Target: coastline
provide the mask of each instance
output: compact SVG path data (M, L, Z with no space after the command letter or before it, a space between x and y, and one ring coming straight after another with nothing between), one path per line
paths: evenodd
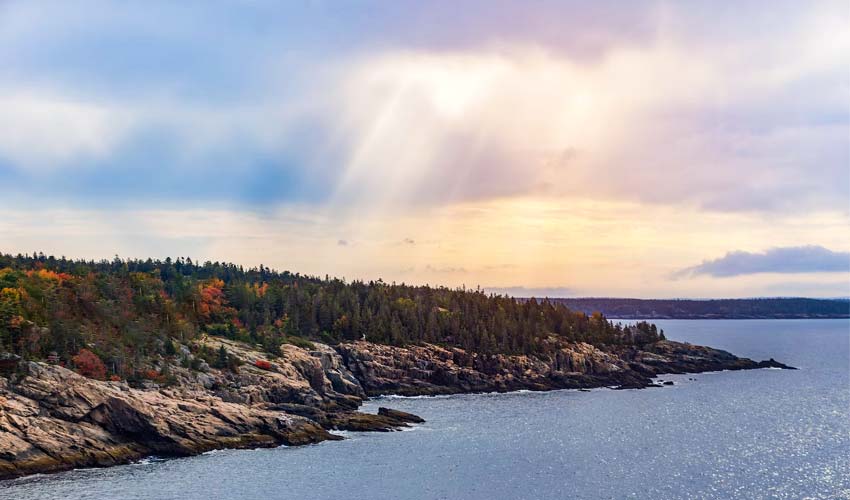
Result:
M318 343L312 351L286 344L283 357L273 360L269 371L247 364L236 373L213 369L200 373L175 368L176 384L166 387L152 383L136 388L123 383L92 380L58 366L32 362L26 363L26 375L0 379L0 452L0 475L2 479L81 468L102 467L131 463L151 456L168 457L191 456L219 449L267 448L282 445L294 446L343 439L331 431L394 431L422 421L416 416L381 407L377 415L356 411L364 401L386 397L421 397L460 394L530 392L570 389L661 387L652 379L663 374L788 367L773 360L757 362L715 349L663 340L638 349L612 346L605 350L587 344L562 342L551 356L494 355L481 356L458 349L429 345L397 347L360 341L333 347ZM205 340L212 347L222 346L247 361L263 355L250 346L212 337Z

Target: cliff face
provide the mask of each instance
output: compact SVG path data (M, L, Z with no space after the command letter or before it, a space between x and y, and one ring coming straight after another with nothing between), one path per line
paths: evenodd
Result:
M209 391L227 401L249 405L269 403L292 403L317 407L337 407L355 409L366 395L359 382L344 365L340 356L333 348L325 344L315 343L315 349L310 351L288 344L281 346L282 357L269 360L267 355L246 344L214 337L209 337L200 343L216 351L221 346L244 363L235 374L229 371L210 370L196 377L197 383L189 373L181 373L180 386ZM265 369L254 366L255 360L268 360L271 368Z
M384 431L406 426L418 417L384 410L380 416L354 412L365 396L362 387L342 363L342 359L332 347L319 344L311 351L288 345L282 347L283 356L270 360L249 345L209 337L202 342L215 349L223 346L243 363L237 373L203 366L200 372L174 366L170 368L174 381L167 387L148 381L140 388L131 388L127 383L93 380L59 366L33 362L20 364L21 373L0 380L0 479L39 472L50 472L79 467L104 466L125 463L147 455L180 456L191 455L218 448L234 448L305 444L341 438L327 431L333 429L372 431ZM257 360L268 361L267 369L253 366Z
M248 345L211 337L202 341L212 350L222 347L244 363L236 373L202 366L201 372L172 366L172 381L166 388L151 382L133 389L124 382L95 381L58 366L32 362L20 364L21 373L0 379L0 478L83 467L120 464L151 454L179 456L200 453L211 449L305 444L338 438L329 429L389 430L422 420L413 415L382 408L377 416L354 411L367 395L386 394L414 395L526 389L539 390L606 386L643 387L651 385L650 377L660 373L785 366L772 361L759 363L709 348L663 341L640 348L601 350L587 344L554 342L551 356L483 356L432 345L397 347L358 342L331 347L317 343L312 351L285 344L280 358L269 359Z
M29 375L14 385L5 379L0 382L0 444L0 475L5 476L60 470L72 467L109 465L126 462L149 454L190 455L217 448L267 446L278 443L304 444L333 438L329 433L308 419L263 409L259 407L226 402L205 392L131 389L122 383L93 381L58 366L28 363Z
M569 343L552 339L552 354L543 356L477 355L455 348L449 349L432 345L408 347L398 347L360 342L339 345L338 349L348 367L369 395L389 394L420 395L474 392L500 392L523 389L534 390L598 387L639 388L653 386L651 378L662 373L686 373L786 366L772 360L758 363L720 350L669 341L661 341L638 348L613 348L604 351L585 343Z
M358 342L339 345L339 350L348 367L361 383L368 395L388 394L417 395L474 392L508 391L525 389L538 390L618 385L614 380L626 376L628 369L621 360L588 344L570 344L560 348L552 357L495 355L481 356L456 348L449 349L433 345L400 347Z

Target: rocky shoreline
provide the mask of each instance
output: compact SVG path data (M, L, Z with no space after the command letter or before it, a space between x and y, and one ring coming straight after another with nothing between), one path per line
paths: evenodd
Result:
M133 388L124 381L92 380L60 366L36 362L21 362L17 373L0 378L0 479L86 467L100 467L127 463L149 455L189 456L220 448L249 448L308 444L341 439L333 430L390 431L423 421L414 415L382 407L376 415L356 411L369 396L392 394L404 396L524 390L583 389L596 387L639 388L656 386L652 379L660 374L789 367L773 360L757 362L719 350L664 340L639 347L613 347L603 350L586 343L569 343L552 337L548 356L480 355L434 345L397 347L360 341L332 346L316 343L311 350L287 344L281 347L282 357L271 359L250 345L210 336L201 342L209 349L224 349L243 364L235 371L201 366L201 370L172 367L168 384L148 382Z

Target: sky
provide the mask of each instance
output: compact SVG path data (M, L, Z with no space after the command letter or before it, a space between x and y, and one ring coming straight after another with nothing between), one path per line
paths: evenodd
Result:
M520 296L737 297L772 296L850 297L850 6L846 1L636 2L512 1L233 1L173 2L0 0L0 253L42 253L79 258L180 256L354 279L469 287Z

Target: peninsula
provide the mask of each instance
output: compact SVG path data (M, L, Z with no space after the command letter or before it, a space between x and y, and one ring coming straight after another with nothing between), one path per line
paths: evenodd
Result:
M628 325L609 321L601 313L585 314L551 301L522 301L475 291L320 278L270 270L263 266L247 270L233 264L193 263L190 259L77 261L44 256L0 255L0 478L81 467L120 465L148 455L187 456L214 449L297 445L341 439L333 430L387 431L422 422L417 416L384 407L375 415L356 411L365 398L383 394L415 395L602 387L637 388L652 387L658 374L788 367L774 360L758 362L715 349L670 341L656 326L645 322Z

